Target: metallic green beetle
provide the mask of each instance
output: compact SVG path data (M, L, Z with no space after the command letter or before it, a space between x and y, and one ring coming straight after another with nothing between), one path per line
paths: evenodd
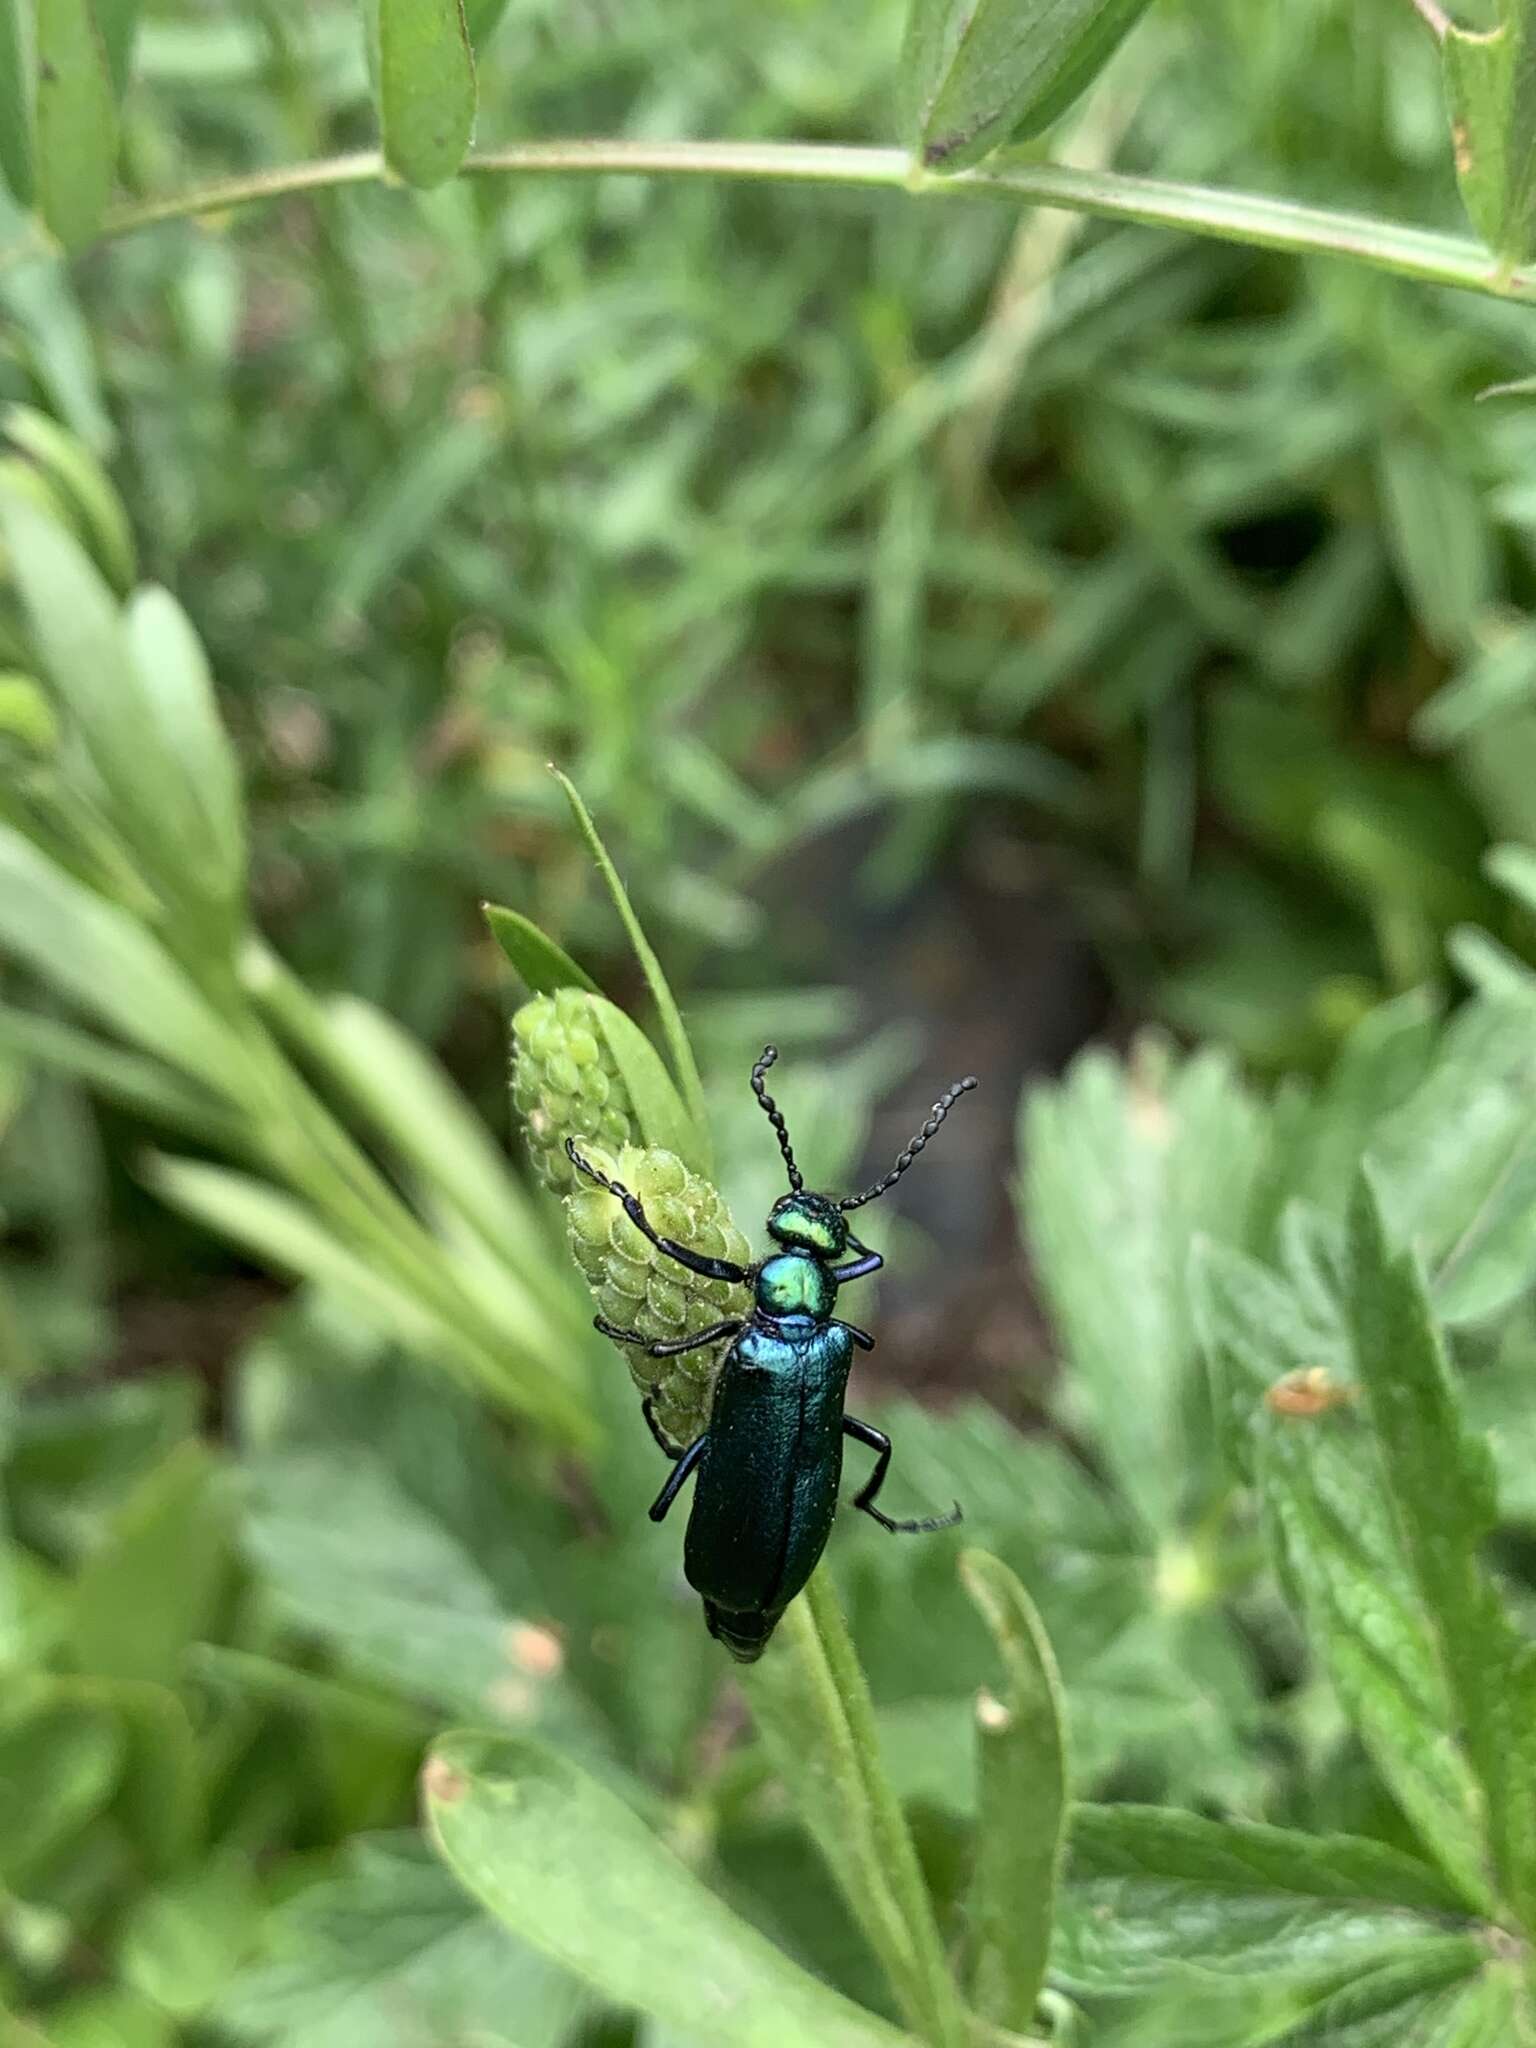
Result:
M924 1148L961 1095L977 1086L975 1076L960 1080L943 1095L890 1173L859 1195L839 1199L805 1190L782 1116L763 1083L778 1054L768 1045L752 1070L752 1087L775 1130L791 1184L766 1221L778 1249L751 1268L698 1253L654 1231L637 1196L596 1169L568 1139L565 1150L576 1168L616 1197L635 1226L663 1253L698 1275L752 1286L754 1310L681 1339L656 1341L597 1317L596 1328L615 1341L661 1358L732 1339L716 1382L709 1427L682 1450L663 1436L646 1401L646 1420L675 1467L649 1514L662 1521L688 1477L698 1475L685 1544L685 1576L702 1598L708 1629L740 1663L758 1659L789 1602L801 1591L825 1548L836 1510L845 1434L876 1452L875 1470L853 1503L890 1532L919 1533L953 1526L962 1511L926 1520L894 1521L874 1505L889 1468L893 1445L883 1433L844 1412L844 1394L855 1345L869 1351L873 1338L832 1315L839 1285L874 1274L884 1261L851 1234L844 1215L888 1192Z

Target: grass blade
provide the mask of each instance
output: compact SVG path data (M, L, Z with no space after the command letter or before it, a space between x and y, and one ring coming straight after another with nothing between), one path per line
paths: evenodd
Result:
M697 1133L696 1155L702 1162L698 1170L708 1175L711 1163L707 1114L696 1062L677 1006L657 958L644 933L624 887L587 808L572 782L559 769L552 770L567 798L579 828L615 904L652 993L683 1099Z

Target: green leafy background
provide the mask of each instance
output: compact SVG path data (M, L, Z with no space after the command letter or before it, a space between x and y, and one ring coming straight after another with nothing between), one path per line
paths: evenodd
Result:
M1052 0L730 6L723 0L134 6L123 0L0 0L0 2041L4 2048L1020 2048L1500 2048L1536 2040L1536 1425L1536 697L1531 9ZM897 1542L849 1514L760 1667L724 1670L649 1505L663 1470L535 1165L572 1111L558 1042L543 1048L528 1130L506 1111L509 1012L574 987L658 1177L709 1176L752 1238L781 1181L744 1074L763 1042L811 1178L838 1187L879 1173L953 1069L985 1077L871 1234L888 1256L856 1404L894 1437L897 1513L966 1507L957 1535ZM455 177L466 153L567 136L900 146L922 192L969 169L1159 179L1446 232L1485 295L998 198L673 179ZM318 189L118 234L126 207L310 162ZM602 1256L652 1315L691 1313L618 1226Z

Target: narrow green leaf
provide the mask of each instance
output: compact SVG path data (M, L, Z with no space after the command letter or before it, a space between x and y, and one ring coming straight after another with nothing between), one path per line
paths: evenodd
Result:
M27 0L0 0L0 173L21 206L29 206L34 196L33 129L34 58L32 51L32 10Z
M1513 268L1536 253L1536 4L1531 0L1498 0L1498 27L1485 32L1450 25L1441 44L1459 182L1469 218L1505 268Z
M912 2028L940 2048L959 2048L966 2038L960 2008L909 1831L882 1766L874 1707L842 1613L824 1571L816 1572L803 1596L790 1605L770 1652L741 1680L769 1755L883 1969Z
M1066 1821L1066 1739L1061 1685L1052 1649L1032 1602L1012 1571L982 1550L967 1550L960 1561L961 1582L992 1633L1005 1672L1006 1686L1001 1699L984 1692L975 1707L978 1762L975 1863L970 1902L972 2003L984 2017L1019 2034L1031 2027L1045 1979Z
M64 493L90 537L95 560L120 594L133 584L136 568L134 540L125 509L98 457L79 438L48 415L26 405L14 402L0 414L0 431L41 466Z
M1425 634L1439 650L1458 655L1469 645L1493 598L1493 552L1488 513L1482 494L1465 470L1421 436L1403 435L1384 443L1379 458L1379 486L1388 539L1401 577Z
M179 1446L130 1496L105 1541L87 1559L75 1588L70 1642L81 1671L113 1679L139 1679L172 1687L181 1677L181 1658L189 1645L210 1629L225 1580L229 1555L230 1517L218 1490L212 1458L200 1444Z
M591 977L533 922L514 909L486 902L481 908L495 940L516 971L535 994L553 993L561 987L576 986L598 994L598 987Z
M47 694L33 678L21 672L0 670L0 744L21 749L34 756L48 757L56 753L59 737L59 724Z
M101 898L49 860L17 832L0 825L0 946L25 961L34 972L111 1029L206 1085L222 1102L240 1091L247 1061L241 1044L210 1009L164 950L129 914Z
M132 654L168 751L173 756L203 827L204 862L214 870L208 889L234 901L243 892L246 866L246 833L240 769L233 745L221 719L204 650L190 620L170 592L152 584L136 591L124 615Z
M674 1151L694 1172L707 1176L709 1170L694 1125L663 1063L651 1043L627 1015L601 996L593 997L592 1007L626 1087L645 1145Z
M562 1429L580 1441L590 1435L590 1415L576 1388L546 1356L519 1348L509 1327L503 1344L493 1349L491 1333L465 1296L462 1317L452 1295L419 1293L408 1269L397 1278L383 1268L370 1244L362 1250L343 1240L314 1210L259 1178L197 1161L154 1155L144 1163L144 1177L162 1200L251 1251L281 1272L296 1275L334 1294L366 1327L393 1338L451 1372L462 1383L491 1394L548 1427Z
M187 709L199 692L190 629L162 651L166 674L150 682L141 674L119 607L90 558L70 533L10 492L0 492L0 525L31 629L46 671L107 788L116 826L150 869L162 894L195 905L210 903L227 915L227 877L208 861L207 829L193 777L207 756L183 754L186 727L197 722ZM164 606L153 613L164 629Z
M1487 856L1486 865L1489 876L1528 910L1536 915L1536 851L1513 843L1494 847Z
M475 70L461 0L378 0L379 116L385 158L391 169L408 183L425 189L439 184L457 172L472 135L476 108Z
M907 141L925 164L953 170L976 162L1005 140L1035 135L1052 122L1088 87L1143 12L1148 0L912 0L903 60L907 102Z
M1449 749L1478 728L1493 723L1512 710L1527 708L1536 702L1536 629L1523 626L1506 631L1492 644L1473 655L1414 716L1414 735L1427 746Z
M895 2048L907 2038L808 1975L710 1893L621 1800L562 1756L525 1741L457 1732L437 1743L423 1774L427 1822L441 1854L464 1888L518 1936L578 1975L618 2006L637 2009L717 2048Z
M107 53L91 0L35 0L38 77L35 120L36 182L43 220L68 250L82 246L94 237L112 190L118 143L118 117Z
M377 1269L335 1235L305 1205L258 1178L202 1162L155 1155L145 1162L145 1178L163 1200L279 1268L335 1293L372 1326L432 1355L453 1349L439 1319L404 1286Z
M1481 1549L1497 1522L1496 1478L1485 1444L1465 1429L1419 1267L1412 1256L1393 1248L1370 1176L1363 1174L1351 1221L1355 1266L1352 1320L1360 1376L1384 1456L1385 1473L1402 1540L1433 1635L1447 1690L1455 1703L1455 1724L1482 1789L1491 1860L1503 1893L1528 1928L1536 1927L1536 1649L1518 1634L1482 1561Z
M439 534L452 504L474 479L492 466L504 445L505 427L501 415L474 413L445 422L433 418L392 463L349 518L338 542L320 605L322 616L338 623L365 615L380 593L413 554Z
M1384 1845L1337 1835L1312 1835L1248 1823L1224 1823L1160 1807L1083 1805L1072 1809L1066 1891L1053 1967L1059 1980L1077 1993L1123 1995L1192 1970L1259 1983L1281 1977L1331 1985L1406 1954L1451 1941L1467 1975L1478 1966L1477 1925L1434 1870Z
M708 1118L696 1062L680 1014L660 964L643 931L626 892L586 806L571 781L559 769L551 769L568 800L578 826L612 898L651 991L681 1093L696 1133L695 1154L701 1162L698 1170L708 1175L712 1166Z
M210 1093L185 1083L163 1063L125 1050L59 1019L0 1004L0 1049L28 1063L33 1061L65 1073L138 1115L206 1141L238 1147L245 1137L238 1119L227 1115Z
M112 447L116 433L103 396L96 353L96 337L80 303L68 265L58 254L40 253L0 267L0 301L40 390L47 395L50 405L81 439L100 455Z
M131 72L134 46L143 0L90 0L105 53L114 93L120 102L127 89Z

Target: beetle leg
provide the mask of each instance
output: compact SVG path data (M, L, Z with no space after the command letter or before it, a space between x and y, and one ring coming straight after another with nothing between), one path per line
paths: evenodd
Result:
M658 1523L663 1520L683 1485L698 1463L708 1443L707 1433L698 1438L676 1457L676 1461L665 1485L648 1512L651 1520Z
M641 1403L643 1416L656 1444L669 1459L675 1463L684 1455L682 1448L674 1445L659 1425L654 1412L654 1397L648 1394Z
M736 1336L744 1325L741 1318L726 1319L701 1331L676 1339L649 1339L643 1333L624 1329L599 1316L594 1318L594 1326L600 1333L616 1342L642 1349L651 1357L666 1358Z
M877 1452L875 1468L869 1480L855 1498L854 1506L868 1514L885 1529L893 1533L928 1533L952 1527L963 1518L958 1501L950 1515L913 1520L897 1520L889 1517L873 1505L887 1475L893 1451L891 1440L882 1432L854 1417L845 1415L842 1426L846 1435Z
M729 1261L701 1254L673 1240L660 1236L648 1222L639 1198L619 1182L611 1179L580 1154L573 1139L565 1140L565 1153L576 1168L619 1200L630 1221L659 1250L701 1277L743 1284L749 1277L750 1269Z
M846 1265L832 1268L833 1276L840 1285L869 1276L882 1268L885 1263L881 1254L866 1250L860 1258Z
M857 1345L865 1351L873 1351L875 1341L871 1335L859 1327L841 1320L836 1326L846 1330Z

